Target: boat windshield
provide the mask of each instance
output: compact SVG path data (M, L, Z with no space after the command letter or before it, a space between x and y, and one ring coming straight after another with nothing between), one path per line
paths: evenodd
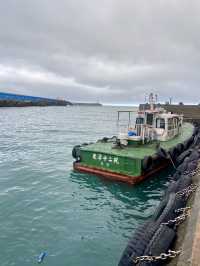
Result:
M156 128L160 128L165 129L165 119L161 118L157 118L156 121Z
M144 119L145 118L140 117L136 118L136 124L144 124Z
M153 114L149 113L148 112L146 118L146 122L148 125L152 125L153 123Z

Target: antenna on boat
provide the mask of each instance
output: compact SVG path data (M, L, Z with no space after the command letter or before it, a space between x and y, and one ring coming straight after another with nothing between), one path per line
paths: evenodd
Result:
M154 97L153 93L150 93L149 98L150 110L153 110L154 108Z
M147 95L145 93L145 98L144 102L146 105L147 101Z
M159 102L158 101L158 96L159 95L155 94L155 103Z

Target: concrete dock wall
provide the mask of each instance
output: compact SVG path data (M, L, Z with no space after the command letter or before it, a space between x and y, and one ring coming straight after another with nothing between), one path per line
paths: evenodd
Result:
M200 125L200 105L180 105L162 104L158 104L155 106L161 107L168 111L169 112L180 114L182 114L184 115L184 119L185 121L195 123L199 123ZM148 104L141 104L139 107L140 110L144 110L150 108L150 105Z
M179 226L177 232L177 237L175 245L173 246L173 250L181 250L181 254L176 258L175 258L166 265L171 266L199 266L200 264L200 191L199 187L200 183L200 173L197 173L193 178L193 184L196 184L198 186L196 191L190 198L187 204L188 207L191 207L191 209L189 217L180 225ZM200 162L198 168L200 169Z

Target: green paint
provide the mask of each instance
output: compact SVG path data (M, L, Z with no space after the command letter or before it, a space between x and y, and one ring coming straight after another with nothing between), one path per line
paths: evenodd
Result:
M81 164L85 166L95 167L99 169L109 170L115 172L133 176L137 176L141 174L141 165L142 161L145 156L152 156L156 151L156 143L134 146L130 145L123 149L113 149L112 147L113 143L106 143L96 142L98 143L88 145L81 148ZM182 133L178 136L171 140L164 142L160 142L161 146L162 147L167 150L175 146L179 143L181 143L187 139L191 136L194 128L192 124L184 123Z
M120 156L107 153L95 152L82 150L81 153L81 164L86 166L95 167L99 169L109 170L115 172L124 174L129 175L134 175L136 176L141 174L141 159L137 159L128 157Z

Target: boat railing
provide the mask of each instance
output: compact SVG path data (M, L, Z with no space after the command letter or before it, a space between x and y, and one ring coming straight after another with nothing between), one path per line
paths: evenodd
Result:
M141 137L144 143L145 138L147 140L153 140L154 137L153 134L152 126L144 124L137 124L136 127L137 136L141 136Z
M141 124L136 124L135 128L136 126L136 132L137 136L142 136L143 135L144 127L143 126L145 125Z
M168 130L167 134L169 137L173 137L179 134L180 132L179 128L176 128Z
M119 125L118 123L118 132L124 134L126 133L127 134L129 127L130 129L129 123L128 125L126 124L121 124Z

